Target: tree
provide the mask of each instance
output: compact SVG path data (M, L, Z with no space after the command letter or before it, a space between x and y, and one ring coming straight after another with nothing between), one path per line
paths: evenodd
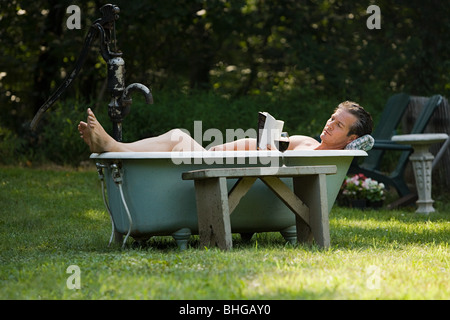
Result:
M221 94L232 96L288 92L296 88L308 88L319 96L323 95L357 99L371 94L375 96L403 90L414 94L427 95L435 93L448 94L450 89L449 28L450 7L436 0L424 2L419 0L394 2L385 0L377 1L381 14L381 29L368 30L366 22L370 15L366 11L371 2L334 0L194 0L190 1L158 0L133 2L118 0L114 3L121 8L120 18L116 24L117 41L126 63L126 83L140 82L159 90L170 88L177 90L194 89L213 90ZM82 30L70 30L65 26L68 15L65 10L72 3L68 1L45 1L17 0L3 3L0 9L0 43L3 51L0 57L0 110L3 116L0 124L18 130L22 123L30 120L36 110L72 69L82 47L89 27L100 15L101 1L88 1L80 5L82 16ZM104 98L101 93L105 83L106 66L99 54L98 41L93 46L79 78L62 98L76 97L89 102Z

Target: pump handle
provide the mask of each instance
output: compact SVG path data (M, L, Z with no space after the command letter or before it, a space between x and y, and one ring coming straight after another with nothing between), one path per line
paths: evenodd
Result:
M97 35L101 34L101 41L100 45L101 49L101 54L106 62L112 57L121 55L121 52L112 52L109 47L110 39L110 32L114 27L114 23L119 17L118 13L120 12L120 8L112 4L108 4L101 7L100 10L102 14L102 18L96 20L90 28L85 40L82 50L79 57L76 62L74 70L67 76L63 82L57 89L38 110L30 124L30 128L33 132L35 130L44 113L57 101L64 91L68 88L79 73L87 57L88 51ZM109 32L105 32L106 29Z

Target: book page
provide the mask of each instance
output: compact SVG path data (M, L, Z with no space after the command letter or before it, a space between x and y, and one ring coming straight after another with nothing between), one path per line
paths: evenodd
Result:
M276 146L273 140L279 139L284 125L284 121L276 120L273 116L266 112L259 112L258 135L258 150L267 150L267 145L271 145L271 150L276 150ZM264 125L261 129L261 126L264 118L265 118Z

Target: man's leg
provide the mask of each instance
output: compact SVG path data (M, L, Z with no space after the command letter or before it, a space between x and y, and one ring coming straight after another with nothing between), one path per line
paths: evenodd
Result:
M88 113L87 122L81 121L78 127L80 135L90 148L91 152L99 153L106 152L142 152L187 151L202 151L204 150L200 144L199 144L186 133L179 129L173 129L166 133L159 136L145 139L130 143L126 143L118 142L109 135L98 121L90 108L87 112Z

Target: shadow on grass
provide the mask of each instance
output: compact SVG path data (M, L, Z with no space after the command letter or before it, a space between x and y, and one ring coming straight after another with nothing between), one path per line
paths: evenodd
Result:
M331 250L346 248L356 249L379 248L391 248L417 244L422 245L433 244L450 243L450 227L448 214L436 212L427 216L416 214L413 209L400 211L374 210L361 211L343 208L337 208L330 216ZM323 250L314 244L310 245L298 244L293 245L285 240L279 232L265 232L263 233L255 233L251 239L242 238L239 234L233 234L233 250L242 250L272 248L290 248L295 247L310 251ZM127 248L147 250L151 249L165 251L179 250L175 240L170 236L156 236L144 243L139 244L129 241ZM188 248L203 250L200 246L198 235L192 235L188 243Z

